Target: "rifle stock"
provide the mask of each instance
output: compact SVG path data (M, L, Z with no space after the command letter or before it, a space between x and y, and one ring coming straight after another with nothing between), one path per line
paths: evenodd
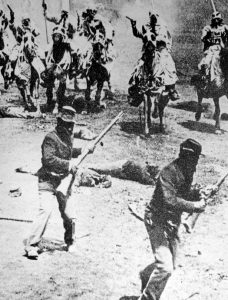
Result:
M192 213L194 214L189 214L182 223L183 224L185 228L187 233L191 233L194 228L197 221L201 213ZM212 189L210 193L207 197L206 202L206 204L208 204L211 197L217 193L220 187L223 183L228 175L228 173L225 174L219 178L219 180L214 184L214 188Z
M75 176L70 173L67 177L63 179L57 189L57 192L61 192L64 196L68 196L70 194L71 188L73 184L75 177ZM122 117L123 113L124 112L120 112L110 123L98 136L94 141L92 144L93 147L95 147L106 134L121 117ZM85 149L80 156L76 159L75 163L78 167L84 159L88 154L89 153L89 149Z

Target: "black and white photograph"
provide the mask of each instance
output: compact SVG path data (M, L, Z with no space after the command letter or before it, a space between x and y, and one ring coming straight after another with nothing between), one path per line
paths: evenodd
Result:
M228 0L0 0L0 245L0 300L228 300L228 54Z

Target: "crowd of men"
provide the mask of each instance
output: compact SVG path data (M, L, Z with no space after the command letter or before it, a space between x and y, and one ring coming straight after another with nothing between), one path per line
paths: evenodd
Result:
M68 11L62 10L59 16L52 16L48 10L47 6L44 1L43 6L43 14L47 21L54 24L52 32L52 44L45 57L44 51L42 51L37 41L40 32L32 21L29 15L24 14L19 23L15 23L15 13L8 5L10 17L8 19L4 11L0 11L1 28L3 41L0 50L0 58L9 57L9 62L15 62L19 56L23 37L29 32L32 36L36 51L36 58L31 63L37 72L42 84L48 86L53 85L53 79L44 72L46 64L48 70L52 67L53 61L60 66L61 56L54 53L55 45L61 42L67 46L70 53L70 57L64 61L65 65L64 68L68 71L67 75L71 79L80 73L82 74L89 62L92 50L91 43L94 39L98 39L104 46L104 51L100 61L104 64L113 61L116 55L113 43L115 32L110 22L97 12L101 11L105 8L100 4L96 7L91 6L87 8L79 14L73 15ZM153 64L153 70L150 75L156 80L160 80L165 87L170 99L174 101L180 98L175 86L178 79L175 64L171 54L172 44L172 38L170 33L168 27L157 13L149 12L149 20L140 28L137 27L137 22L131 18L132 32L135 37L142 39L142 55L136 66L133 76L138 76L146 60L146 38L150 38L156 51L156 55ZM199 71L206 85L210 76L216 77L216 71L211 70L211 65L215 64L220 58L221 49L224 48L227 41L228 31L228 26L224 24L220 13L215 11L212 16L211 24L207 26L203 29L202 40L204 44L204 57L199 65ZM12 32L15 39L15 45L10 45L8 37L8 29ZM52 92L47 92L47 101L51 108L53 105ZM16 69L16 76L24 80L24 75L22 70ZM66 73L62 78L66 79Z
M32 43L34 42L35 54L29 63L36 71L41 84L45 87L53 87L56 78L53 74L53 69L56 65L61 68L61 76L56 76L62 83L59 96L56 102L60 101L64 96L66 86L65 82L68 75L70 79L80 74L83 74L90 63L93 49L92 45L95 40L102 44L103 49L100 61L103 64L111 63L115 58L115 52L113 44L113 40L115 32L110 22L105 17L98 15L98 7L89 7L75 16L68 11L62 10L59 16L51 16L44 1L43 6L43 13L46 20L54 24L51 35L52 39L49 49L42 50L37 39L40 34L39 30L33 22L28 14L24 14L19 22L15 21L15 13L9 5L9 17L6 17L7 12L0 11L0 17L2 24L1 30L2 32L2 46L0 50L0 57L6 58L1 63L2 66L7 63L13 66L14 75L23 81L29 81L29 78L26 78L22 64L16 64L24 46L28 34L30 34ZM53 110L53 93L50 89L46 91L47 99L47 110ZM14 35L14 42L9 41L9 30ZM2 69L2 77L6 78L5 68L5 65ZM64 56L65 52L69 53ZM63 107L60 104L60 109Z

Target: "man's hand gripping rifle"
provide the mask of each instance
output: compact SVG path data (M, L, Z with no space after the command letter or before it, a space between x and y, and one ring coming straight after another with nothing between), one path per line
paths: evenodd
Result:
M221 176L219 180L213 185L209 185L201 189L199 193L200 195L200 200L204 200L205 202L205 206L210 203L213 198L213 197L219 190L219 189L225 180L228 175L228 173L224 174L226 175ZM194 228L197 221L201 213L192 213L194 214L189 214L182 222L186 230L186 232L191 233Z
M110 123L99 135L90 145L86 147L80 156L76 159L75 160L74 164L74 168L78 167L85 158L91 151L91 149L95 148L95 147L107 133L120 118L122 117L123 113L124 112L120 112ZM69 196L71 192L71 189L75 179L75 174L71 174L71 172L67 177L63 179L60 185L58 186L57 191L57 192L61 192L64 196Z

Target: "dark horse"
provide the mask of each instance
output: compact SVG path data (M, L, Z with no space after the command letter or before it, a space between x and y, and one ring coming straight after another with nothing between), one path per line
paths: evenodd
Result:
M196 121L200 120L202 112L202 102L203 98L212 98L214 102L215 106L215 110L213 118L215 121L215 134L221 134L220 123L220 106L219 101L220 97L224 96L228 97L228 49L226 48L221 50L220 55L217 52L212 60L213 64L210 68L215 74L214 78L212 78L211 71L209 77L205 85L205 79L203 79L202 75L196 75L191 78L191 84L195 86L197 91L198 101L197 110L195 116Z
M107 61L106 60L106 54L105 43L104 38L99 31L97 31L92 42L92 52L88 66L85 74L87 85L87 87L85 93L85 97L87 108L87 112L91 111L90 110L91 92L91 88L96 82L97 84L97 88L95 98L95 103L97 108L100 109L102 108L101 101L101 95L104 83L108 81L109 90L111 90L110 77L110 73L107 69L105 65Z
M162 83L162 80L153 76L154 65L156 60L157 52L155 48L155 39L154 35L150 33L146 33L143 38L144 46L144 51L143 55L131 77L129 82L130 86L128 91L129 93L129 104L135 106L139 106L143 101L144 105L144 131L145 135L149 135L149 131L152 123L151 117L155 118L159 117L160 123L159 125L161 133L164 129L163 122L164 109L168 103L169 99L168 93L165 91L165 87ZM154 103L154 109L153 113L151 113L152 103Z

